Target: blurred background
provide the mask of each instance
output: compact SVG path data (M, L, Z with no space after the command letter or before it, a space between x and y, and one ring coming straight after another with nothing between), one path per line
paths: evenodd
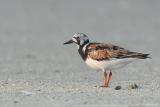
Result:
M159 14L160 6L160 0L117 0L99 0L101 1L93 0L92 1L86 0L67 0L69 1L61 0L0 0L0 63L10 63L18 61L19 62L25 62L25 57L28 56L32 59L36 57L39 60L48 60L54 63L55 67L61 68L61 65L65 65L66 61L73 64L78 63L83 66L83 64L79 63L80 58L77 54L76 47L67 47L62 45L65 41L69 40L76 32L82 32L86 34L90 37L91 41L103 42L116 44L131 50L136 51L147 53L150 53L154 60L159 62L159 58L158 56L160 53L159 44L160 36L160 12ZM72 60L70 58L73 56Z
M68 40L77 32L81 32L87 34L91 41L95 41L115 44L131 50L151 54L152 61L144 61L142 65L136 65L132 68L138 68L144 72L139 74L145 78L144 71L149 70L154 71L153 75L160 75L158 74L160 62L159 60L160 50L159 46L160 44L160 0L0 0L0 81L16 81L20 80L29 81L50 80L54 83L65 84L65 81L69 83L77 81L81 83L85 78L89 78L87 84L90 84L90 80L95 83L101 80L101 77L95 76L98 73L92 73L92 70L85 65L78 54L75 46L63 46L63 43ZM123 77L120 76L118 80L122 80Z

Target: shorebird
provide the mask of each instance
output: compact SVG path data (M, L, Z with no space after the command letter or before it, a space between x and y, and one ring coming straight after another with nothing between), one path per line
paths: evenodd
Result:
M108 87L109 85L109 83L112 77L112 70L118 69L125 66L126 65L138 59L143 59L150 58L149 55L150 54L146 54L135 52L130 51L119 46L114 45L110 44L100 43L94 42L90 42L88 37L86 34L82 33L77 33L73 35L72 39L64 43L64 45L68 44L72 44L73 43L77 45L79 54L87 65L96 70L100 70L104 72L104 76L103 87Z

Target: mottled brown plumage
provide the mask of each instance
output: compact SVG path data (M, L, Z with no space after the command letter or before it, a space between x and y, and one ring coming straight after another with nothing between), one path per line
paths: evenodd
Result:
M134 52L132 52L121 47L110 44L96 43L91 43L87 46L86 50L87 48L86 52L88 53L87 56L95 60L101 61L102 60L108 60L112 58L116 58L120 59L125 58L134 58L143 59L148 58L148 55L150 54L145 54Z
M80 55L87 65L96 70L100 70L104 72L104 78L103 87L108 87L109 85L109 83L112 78L112 70L118 69L125 66L126 65L132 62L137 59L143 59L150 58L149 55L150 54L146 54L135 52L130 51L118 46L110 44L98 43L91 43L89 40L88 36L83 33L76 33L72 38L72 39L64 43L65 44L69 44L73 43L77 45L78 49L78 51Z

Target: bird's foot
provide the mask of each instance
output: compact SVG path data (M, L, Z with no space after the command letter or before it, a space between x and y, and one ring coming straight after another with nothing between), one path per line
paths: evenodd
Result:
M109 88L109 86L107 85L102 85L99 87L105 88Z

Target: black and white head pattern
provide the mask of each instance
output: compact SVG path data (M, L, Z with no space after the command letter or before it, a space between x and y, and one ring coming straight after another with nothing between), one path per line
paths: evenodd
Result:
M88 36L83 33L78 33L74 34L74 36L72 38L72 39L77 45L82 46L88 43L89 43L89 39Z

